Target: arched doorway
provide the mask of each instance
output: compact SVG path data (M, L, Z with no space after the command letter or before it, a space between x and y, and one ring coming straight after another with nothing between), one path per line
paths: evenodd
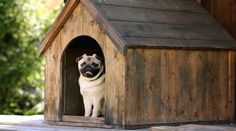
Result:
M101 48L97 42L97 41L92 38L88 36L79 36L70 41L67 48L64 50L61 61L62 61L62 67L61 65L63 91L62 92L62 115L77 116L83 116L84 114L84 110L83 99L80 93L80 88L78 83L79 73L76 61L76 59L86 53L87 55L91 55L95 53L103 57L104 59L104 56Z

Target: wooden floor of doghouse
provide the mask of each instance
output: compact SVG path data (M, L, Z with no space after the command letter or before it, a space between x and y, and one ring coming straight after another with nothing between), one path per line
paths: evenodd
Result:
M93 118L89 117L78 116L64 115L62 117L62 122L48 122L48 124L59 125L66 126L70 126L85 127L98 128L111 129L114 127L105 124L105 120L104 117Z
M0 115L0 131L82 131L86 130L95 131L102 131L106 130L121 131L120 129L97 128L93 128L85 127L85 125L82 125L84 123L81 123L81 128L77 126L79 125L73 125L73 122L67 122L68 126L63 125L59 126L46 124L43 122L43 115L27 116L4 115ZM197 125L189 124L191 125L173 126L160 126L144 129L139 129L139 131L149 131L147 130L156 131L236 131L236 124L226 125L217 125L213 126L203 125ZM103 120L103 119L99 120L95 120L95 124L97 124L104 121ZM87 121L91 122L91 120L86 118L88 120Z

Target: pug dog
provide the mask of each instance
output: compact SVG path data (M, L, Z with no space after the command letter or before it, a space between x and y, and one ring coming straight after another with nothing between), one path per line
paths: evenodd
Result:
M84 55L76 60L78 63L78 68L80 75L79 79L78 80L80 87L80 92L83 98L84 105L85 109L85 117L90 117L91 114L93 115L91 117L97 117L100 115L104 115L104 99L105 89L104 85L105 79L105 70L104 59L100 57L99 58L97 54L90 55L84 54Z

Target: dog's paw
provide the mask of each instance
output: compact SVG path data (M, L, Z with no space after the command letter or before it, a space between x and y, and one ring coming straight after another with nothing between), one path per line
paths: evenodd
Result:
M84 117L90 117L90 115L89 114L85 114Z
M93 113L91 117L93 118L97 118L98 116L98 114L97 113Z

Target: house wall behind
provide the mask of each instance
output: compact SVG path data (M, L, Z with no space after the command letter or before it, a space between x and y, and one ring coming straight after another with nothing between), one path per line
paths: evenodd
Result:
M215 18L236 40L236 0L196 0L211 14L215 17Z

